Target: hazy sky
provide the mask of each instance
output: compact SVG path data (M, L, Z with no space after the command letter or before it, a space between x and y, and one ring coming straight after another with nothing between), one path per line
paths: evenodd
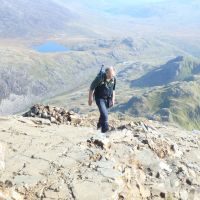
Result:
M123 3L128 3L132 4L137 3L146 3L157 2L170 1L168 0L100 0L105 3L108 2L112 3L110 2L114 3L118 2Z

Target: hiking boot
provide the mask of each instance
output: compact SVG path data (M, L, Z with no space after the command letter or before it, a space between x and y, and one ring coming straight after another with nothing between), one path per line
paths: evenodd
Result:
M97 130L101 128L101 125L99 121L97 124Z
M109 128L105 128L107 129L102 130L104 129L101 129L101 132L104 133L108 132L109 130Z

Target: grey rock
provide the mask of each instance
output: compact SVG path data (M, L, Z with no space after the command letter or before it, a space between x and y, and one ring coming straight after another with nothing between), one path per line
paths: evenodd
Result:
M43 118L47 119L48 117L48 116L47 112L43 112L41 116Z
M52 123L56 123L57 122L55 118L54 117L50 117L51 124Z
M186 190L182 189L180 191L180 196L181 200L188 200L188 192Z

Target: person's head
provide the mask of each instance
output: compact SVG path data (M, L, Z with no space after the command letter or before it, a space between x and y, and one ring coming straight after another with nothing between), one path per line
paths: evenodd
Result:
M106 78L111 79L115 76L115 70L113 66L109 67L105 69L106 74Z

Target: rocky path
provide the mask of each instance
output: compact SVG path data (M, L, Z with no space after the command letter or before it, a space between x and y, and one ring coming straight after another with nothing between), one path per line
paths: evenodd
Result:
M45 121L38 123L39 118L26 118L18 116L0 117L0 142L5 148L5 169L1 174L0 195L0 199L22 199L33 200L38 199L83 200L106 200L175 199L200 199L200 150L199 135L173 127L166 127L156 122L151 121L126 123L117 127L110 134L108 138L104 138L99 131L95 130L91 127L75 127L71 125L48 123Z

